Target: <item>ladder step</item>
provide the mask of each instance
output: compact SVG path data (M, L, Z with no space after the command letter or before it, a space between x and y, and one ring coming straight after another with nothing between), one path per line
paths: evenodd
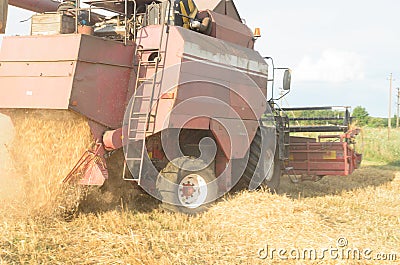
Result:
M139 182L139 179L135 178L125 178L122 180L126 181L131 182Z
M140 161L143 159L139 158L127 158L124 160L129 161Z
M132 137L127 139L130 141L141 141L144 139L142 138L137 138L139 137L133 138Z
M151 81L152 82L155 80L152 78L140 78L138 79L137 79L139 83L142 82L146 82ZM160 84L160 81L156 82L154 83L156 84ZM152 84L150 82L147 84Z
M135 102L136 103L140 102L144 103L152 101L151 100L151 98L143 97L142 97L135 99L134 103Z
M143 130L133 129L134 130L130 130L130 132L143 133L149 132L147 130Z
M139 82L153 81L155 79L149 78L139 78L138 81Z
M145 113L133 113L130 115L132 116L130 117L134 119L140 117L144 118L142 117L147 117L147 114ZM155 115L156 114L149 114L149 117L153 117L154 119ZM131 117L134 116L136 117Z
M154 65L158 62L156 61L140 61L139 64L142 65Z
M139 118L132 118L129 120L134 121L135 121L139 123L145 123L145 122L144 118L146 117L143 117Z
M154 121L149 120L148 122L147 122L143 120L141 120L138 118L131 118L132 121L138 121L138 125L143 125L141 126L148 124L153 124L156 122Z
M157 63L153 61L149 62L142 62L134 65L136 66L140 67L138 66L148 67L155 68L157 65ZM158 63L159 67L163 67L159 65L161 65L160 60Z
M160 51L160 49L158 48L141 48L136 50L139 52L154 51Z

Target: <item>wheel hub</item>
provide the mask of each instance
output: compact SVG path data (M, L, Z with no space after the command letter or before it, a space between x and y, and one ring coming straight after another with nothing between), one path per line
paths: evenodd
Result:
M206 181L200 175L192 174L187 176L180 182L179 186L179 190L178 197L181 204L185 207L193 209L199 207L205 202L207 195L208 190Z
M194 184L193 184L189 182L188 183L184 183L183 185L182 192L183 196L187 199L191 197L193 197L193 196L196 192L196 190Z

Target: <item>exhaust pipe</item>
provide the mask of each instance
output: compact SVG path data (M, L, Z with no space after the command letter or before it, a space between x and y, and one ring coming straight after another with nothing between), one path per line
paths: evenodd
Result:
M8 2L8 0L0 0L0 34L4 34L5 32L7 20Z

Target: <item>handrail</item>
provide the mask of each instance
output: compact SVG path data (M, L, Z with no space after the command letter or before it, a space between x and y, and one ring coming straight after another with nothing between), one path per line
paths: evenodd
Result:
M105 0L106 1L97 1L96 3L92 3L86 8L81 8L78 0L74 9L75 13L75 33L78 33L78 23L79 25L78 17L79 12L84 11L88 11L89 15L89 22L91 22L92 12L94 10L104 10L119 14L124 16L125 29L124 38L124 43L126 46L129 39L129 28L128 23L132 21L131 19L128 19L128 3L132 1L134 5L133 10L133 20L135 20L137 15L137 5L136 0L124 0L124 11L123 13L119 12L116 10L110 10L106 8L97 6L94 5L96 4L107 3L114 3L123 2L120 0L113 0L109 1ZM135 41L136 37L136 23L134 23L133 26L133 38Z

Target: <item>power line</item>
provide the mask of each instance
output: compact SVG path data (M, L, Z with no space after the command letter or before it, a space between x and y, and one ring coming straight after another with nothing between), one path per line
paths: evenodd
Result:
M389 104L388 121L388 139L390 139L391 125L392 108L392 92L393 78L393 74L391 73L389 78L390 82L389 100Z
M397 88L397 115L396 128L399 128L400 122L400 116L399 118L400 114L400 88Z

